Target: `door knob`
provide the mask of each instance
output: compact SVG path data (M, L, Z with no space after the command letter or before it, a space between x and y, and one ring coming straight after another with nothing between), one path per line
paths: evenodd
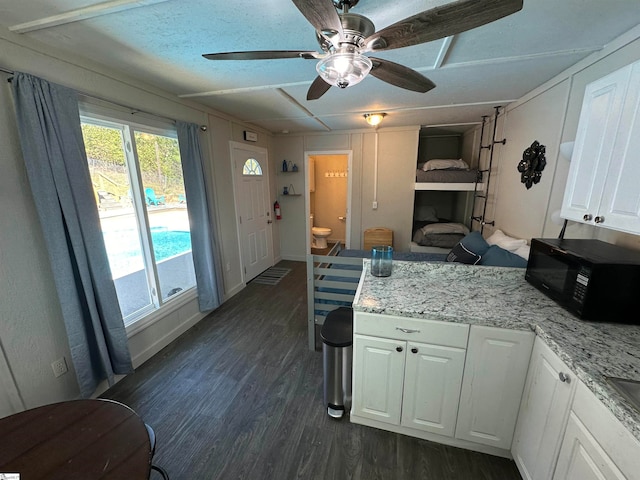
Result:
M268 220L267 222L268 224L272 224L274 222L272 220Z
M586 221L591 221L593 217L592 216L591 214L586 214L583 216L583 220Z
M401 352L403 351L403 347L399 346L397 348L396 346L396 350L397 352Z
M414 347L414 348L411 349L411 352L415 354L418 353L418 349Z
M602 216L597 216L594 218L594 222L598 224L603 223L604 221L604 217Z

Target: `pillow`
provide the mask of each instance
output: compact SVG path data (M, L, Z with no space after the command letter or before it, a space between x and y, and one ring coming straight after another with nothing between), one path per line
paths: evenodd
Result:
M438 222L439 220L437 216L435 207L427 205L418 205L414 211L414 220L434 222Z
M469 170L469 166L466 162L461 159L433 159L424 163L422 167L424 171L444 169L452 169Z
M455 233L465 235L469 233L469 229L463 224L459 223L431 223L426 225L421 228L423 234L442 234Z
M525 245L525 246L520 247L512 253L518 255L526 260L528 260L530 251L530 247L529 245Z
M455 262L473 265L477 264L481 260L481 256L476 254L468 249L463 245L461 241L453 247L447 256L446 259L447 262Z
M488 266L507 267L513 267L526 268L528 262L521 257L496 245L492 245L481 258L480 265Z
M480 232L476 231L468 234L456 245L452 248L445 261L472 264L477 264L489 248L489 246L482 236Z
M518 239L504 234L501 230L497 230L486 240L489 245L496 245L510 252L514 252L519 248L527 245L526 239Z

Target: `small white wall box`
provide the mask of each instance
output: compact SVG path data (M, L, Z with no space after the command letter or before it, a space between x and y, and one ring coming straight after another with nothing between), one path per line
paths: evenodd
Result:
M258 134L255 132L248 131L244 131L244 137L245 141L247 141L256 142L258 139Z

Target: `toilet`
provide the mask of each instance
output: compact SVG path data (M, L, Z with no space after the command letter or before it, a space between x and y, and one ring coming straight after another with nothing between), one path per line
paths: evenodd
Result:
M318 227L314 226L314 217L312 213L310 216L311 233L312 237L312 246L315 248L328 248L327 239L332 233L332 229L328 228Z

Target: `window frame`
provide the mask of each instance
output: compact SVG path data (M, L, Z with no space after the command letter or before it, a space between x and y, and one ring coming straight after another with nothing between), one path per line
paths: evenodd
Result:
M152 125L129 120L115 112L105 112L104 108L81 104L80 113L80 124L90 124L118 130L122 132L123 140L123 151L125 158L125 165L132 194L132 201L139 238L141 245L144 269L150 291L151 300L150 304L122 318L128 335L132 334L161 318L197 297L197 283L163 300L160 288L161 284L154 252L149 217L144 198L144 187L135 138L135 132L144 133L171 138L178 141L177 132L174 124L169 122L149 122L157 125Z

